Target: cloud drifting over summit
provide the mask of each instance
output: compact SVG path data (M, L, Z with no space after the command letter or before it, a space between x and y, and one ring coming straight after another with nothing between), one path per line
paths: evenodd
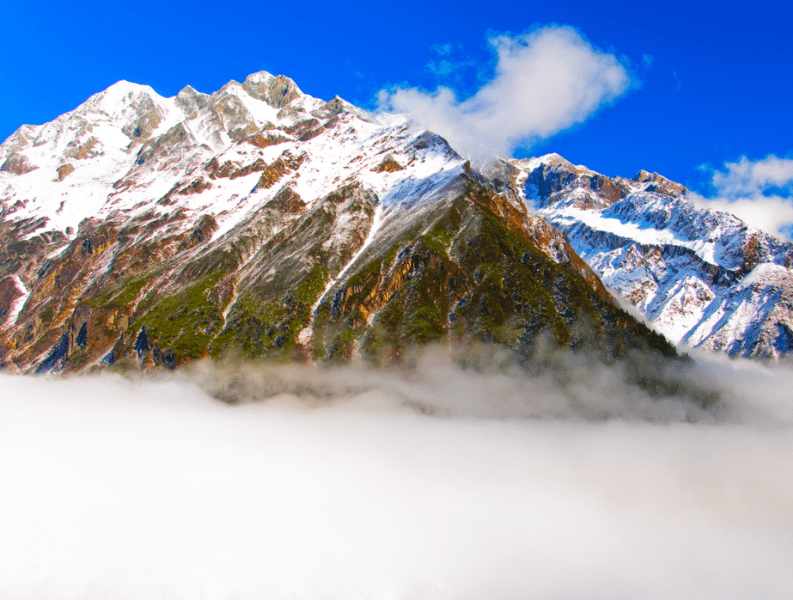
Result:
M380 91L380 103L383 108L408 113L416 123L445 137L456 150L469 157L482 160L500 155L508 155L520 144L532 144L582 122L603 105L614 100L628 89L631 77L615 56L597 50L570 27L552 26L514 37L502 35L489 39L498 61L495 76L472 97L461 101L451 89L442 86L432 93L411 87Z
M739 161L725 163L725 171L713 171L712 183L716 191L715 197L707 198L694 194L689 195L698 206L732 213L750 226L785 239L790 239L790 229L793 225L793 201L790 196L793 191L793 160L770 155L763 159L751 160L744 156Z

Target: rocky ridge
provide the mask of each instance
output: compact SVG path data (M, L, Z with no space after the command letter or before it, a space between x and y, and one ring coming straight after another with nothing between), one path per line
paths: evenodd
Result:
M747 357L779 357L793 349L793 245L750 227L730 213L700 208L687 199L687 189L657 174L642 171L632 179L610 178L551 154L538 158L510 161L511 166L519 171L519 181L526 203L568 238L573 248L598 274L609 289L644 315L651 325L675 343Z

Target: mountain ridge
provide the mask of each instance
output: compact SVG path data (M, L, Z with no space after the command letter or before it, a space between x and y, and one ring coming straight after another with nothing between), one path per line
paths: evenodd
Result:
M631 180L607 177L560 159L557 154L515 163L525 183L525 200L536 207L538 213L567 235L573 246L614 292L638 309L656 328L675 343L725 352L732 356L776 358L789 352L793 338L793 278L790 268L793 263L793 245L751 227L730 213L699 207L687 199L687 188L644 170Z
M673 347L622 310L564 234L527 208L525 162L502 163L484 171L473 168L438 135L416 129L403 115L379 119L336 97L327 102L303 94L291 79L260 72L204 95L187 86L172 98L163 98L147 87L120 81L49 124L22 127L0 146L0 258L0 316L4 321L0 348L2 364L23 372L78 371L109 364L172 368L200 357L232 354L281 360L347 360L360 355L375 361L399 360L411 346L444 339L498 343L525 357L547 336L560 345L620 356L634 348L674 355ZM628 185L587 171L602 199ZM642 185L673 185L649 174Z

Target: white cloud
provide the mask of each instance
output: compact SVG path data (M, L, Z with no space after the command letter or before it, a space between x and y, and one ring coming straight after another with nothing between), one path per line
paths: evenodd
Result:
M754 196L771 187L790 188L793 184L793 159L782 159L770 154L766 159L752 161L743 156L738 162L726 163L727 172L716 171L713 176L713 183L719 193L729 197Z
M451 57L460 47L456 48L451 42L444 44L436 44L431 47L431 51L438 55L438 60L431 60L424 68L438 79L448 79L453 76L455 79L459 80L461 72L470 69L477 67L477 63L469 58L464 58L459 60L455 60Z
M711 179L716 191L716 197L706 198L691 193L690 198L699 206L732 213L750 226L784 239L790 239L785 230L793 226L793 201L789 196L793 188L793 160L770 155L764 159L754 160L743 157L737 162L725 163L726 171L715 171ZM770 193L774 188L787 196Z
M409 113L416 123L445 137L458 152L476 159L508 154L520 143L530 144L549 137L586 119L602 105L615 99L629 88L630 77L616 57L595 49L572 28L553 26L515 37L504 35L489 40L497 56L496 76L471 97L461 102L450 88L440 87L433 93L413 88L399 88L380 94L382 108Z
M793 598L793 478L793 431L788 418L751 418L775 405L789 418L792 373L779 364L772 368L712 356L689 374L725 387L725 403L749 419L689 423L685 402L646 397L621 385L618 367L603 370L580 361L564 364L553 377L479 369L466 371L432 357L416 372L250 365L246 371L224 371L216 362L196 366L202 373L179 372L165 379L126 380L116 376L57 379L0 376L0 477L0 598L32 599L303 598L416 599L539 598L690 598L694 599ZM201 387L216 389L223 380L236 392L263 400L228 406L212 403ZM595 406L626 417L586 422L574 416ZM673 419L665 425L646 421L647 410ZM410 407L436 408L432 417Z
M733 214L751 227L761 230L785 240L790 238L784 230L793 224L793 205L790 200L777 196L766 197L762 196L732 200L727 198L705 198L690 193L689 197L700 207L727 212Z

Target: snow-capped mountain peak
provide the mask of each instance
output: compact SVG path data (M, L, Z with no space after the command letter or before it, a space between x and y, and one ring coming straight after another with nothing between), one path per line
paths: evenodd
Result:
M0 315L7 319L0 346L2 363L24 370L85 367L135 357L140 364L174 365L210 352L221 356L229 347L248 356L295 355L332 359L357 353L399 355L408 343L423 343L446 335L504 343L525 353L547 333L563 345L597 344L615 355L635 346L673 354L669 344L622 313L594 273L578 256L563 235L527 211L514 185L519 169L506 165L491 177L471 167L441 136L418 129L402 115L371 115L337 97L327 102L302 93L292 80L261 71L206 95L188 86L168 99L149 88L121 81L50 123L22 128L0 147L0 255Z
M633 179L611 178L572 164L555 154L511 163L521 171L526 203L568 236L573 247L615 293L640 310L651 324L674 341L746 356L777 356L788 352L789 340L793 340L793 293L790 285L793 245L748 226L732 214L697 207L686 198L687 188L657 174L641 170Z

